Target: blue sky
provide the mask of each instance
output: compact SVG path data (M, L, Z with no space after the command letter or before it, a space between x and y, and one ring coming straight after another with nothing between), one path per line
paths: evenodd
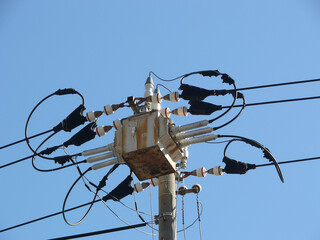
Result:
M319 78L320 34L319 2L314 0L226 1L78 1L1 0L0 6L0 100L2 104L0 125L1 133L0 145L23 138L25 122L31 110L41 99L60 88L73 87L85 96L87 110L102 110L104 105L123 102L129 96L143 96L144 84L149 72L153 71L164 78L170 78L196 70L218 69L234 78L239 88L258 85ZM320 238L320 231L318 225L320 215L318 182L320 162L314 161L281 166L285 180L284 185L280 182L273 167L261 168L241 175L208 176L202 179L193 177L186 179L186 185L201 184L203 189L198 196L204 207L201 224L203 239L274 239L306 239L315 240ZM268 105L256 107L247 107L237 121L219 130L217 134L233 134L255 139L270 149L278 161L319 156L319 100ZM32 168L31 159L0 170L1 205L0 228L5 228L61 210L65 194L78 175L75 169L67 169L52 173L39 173ZM103 204L97 203L84 222L75 227L67 226L60 215L55 217L2 233L0 239L43 239L124 226ZM80 103L80 98L73 96L53 98L40 107L31 120L29 133L33 134L52 128ZM320 83L313 83L243 92L248 103L319 95ZM189 147L190 155L187 171L202 167L210 168L222 164L224 144L200 144ZM230 157L256 164L267 162L260 152L243 144L235 144L230 150ZM0 150L1 163L5 164L31 154L25 143ZM89 238L92 239L152 239L152 237L133 230ZM69 207L90 201L92 196L80 183L70 197ZM110 207L131 224L140 223L136 213L114 202L109 202ZM67 151L74 153L113 142L113 130L108 135ZM212 89L226 87L213 78L190 78L187 83ZM186 226L197 217L195 195L185 197L186 211ZM150 213L150 191L148 190L136 195L140 210ZM123 166L111 178L106 190L110 190L126 177L129 171L127 167ZM129 110L120 110L110 117L102 116L97 125L107 125L117 118L123 118L132 114ZM179 125L208 118L199 116L189 116L185 118L173 116L173 120ZM197 223L186 231L187 239L199 239L199 229ZM47 144L57 145L68 139L72 135L62 132ZM94 182L98 182L108 169L104 169L87 175ZM225 98L209 98L209 102L228 105L233 99ZM157 212L157 189L152 189L153 214ZM234 110L228 116L211 125L216 126L229 120L238 110ZM67 214L70 221L76 221L84 211ZM164 84L173 91L178 89L179 82ZM127 205L134 206L133 195L123 200ZM38 159L39 166L46 168L55 167ZM178 213L178 230L182 229L182 216ZM187 101L182 101L169 108L187 105ZM178 209L181 213L181 198L178 198ZM31 141L34 147L40 139ZM178 239L183 239L183 233L179 233ZM151 232L146 226L144 231Z

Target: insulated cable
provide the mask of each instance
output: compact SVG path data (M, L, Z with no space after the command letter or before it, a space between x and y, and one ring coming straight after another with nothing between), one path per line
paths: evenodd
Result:
M307 100L320 99L320 96L315 96L313 97L298 98L290 99L279 100L271 101L261 102L251 103L247 103L246 105L247 107L250 106L264 105L269 104L282 103L286 102L301 101ZM242 105L235 105L232 107L242 107ZM231 106L222 106L222 108L228 108Z
M272 162L276 169L278 174L281 181L284 182L284 179L280 168L275 158L272 154L269 149L265 147L260 143L254 140L239 136L233 135L217 135L218 138L222 137L233 138L226 146L224 150L224 158L228 158L226 156L226 152L228 148L232 142L239 141L244 142L254 147L261 149L263 153L265 158Z

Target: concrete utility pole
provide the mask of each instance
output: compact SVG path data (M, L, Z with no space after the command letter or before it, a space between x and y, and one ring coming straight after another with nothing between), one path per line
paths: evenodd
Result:
M177 213L176 205L175 174L174 173L160 177L159 178L159 240L177 240L177 236L176 211Z

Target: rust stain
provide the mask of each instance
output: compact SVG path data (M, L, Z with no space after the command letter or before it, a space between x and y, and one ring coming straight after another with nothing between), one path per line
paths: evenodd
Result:
M136 135L137 147L137 149L141 149L147 147L147 136L148 122L148 118L143 118L138 120Z
M157 115L154 120L154 133L153 135L154 139L154 143L157 143L158 142L159 132L159 118Z

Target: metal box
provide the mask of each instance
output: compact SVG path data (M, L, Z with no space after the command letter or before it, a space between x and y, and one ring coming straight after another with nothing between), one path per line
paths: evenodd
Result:
M169 120L165 118L157 111L152 111L150 112L140 113L122 120L122 127L117 130L115 134L115 148L118 154L122 156L124 160L140 181L157 177L175 172L176 166L176 162L182 158L182 153L177 145L173 140L169 134Z

